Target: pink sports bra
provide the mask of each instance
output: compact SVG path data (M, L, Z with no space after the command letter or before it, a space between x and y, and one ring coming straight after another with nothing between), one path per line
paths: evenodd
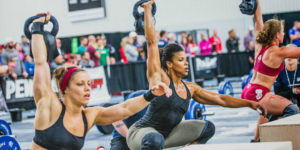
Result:
M276 44L272 44L268 46L263 48L262 49L257 57L255 61L254 70L265 75L272 76L277 76L284 68L284 62L282 62L281 66L278 68L273 68L269 67L262 62L264 61L262 61L264 53L268 50L267 49L275 45Z

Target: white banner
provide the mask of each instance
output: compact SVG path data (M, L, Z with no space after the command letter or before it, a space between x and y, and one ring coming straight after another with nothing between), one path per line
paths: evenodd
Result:
M85 69L88 73L92 82L91 83L92 90L88 106L99 105L99 104L109 102L111 98L110 94L108 92L107 83L104 71L104 69L101 65L100 67L92 68L87 68Z
M98 67L96 68L87 68L85 69L88 73L92 82L91 83L91 87L92 89L89 102L88 105L89 106L99 105L100 104L109 102L111 98L110 94L108 92L107 83L103 67ZM9 101L16 102L27 100L33 100L33 81L32 77L27 79L7 80L6 81L6 88L5 90L6 94L6 99L9 103ZM52 89L56 92L58 91L56 85L55 80L52 80Z
M91 87L92 89L88 106L93 106L109 102L111 98L110 94L108 92L107 83L104 71L104 69L101 65L100 67L92 68L83 68L88 72L91 82ZM56 85L55 80L52 80L52 89L56 92L57 92L57 88Z

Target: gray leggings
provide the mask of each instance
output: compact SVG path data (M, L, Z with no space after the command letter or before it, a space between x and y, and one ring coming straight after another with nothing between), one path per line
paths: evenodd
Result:
M132 125L129 129L126 139L128 147L132 150L154 150L172 147L180 146L191 143L191 142L196 141L196 142L200 141L199 143L204 143L209 139L214 135L214 126L211 122L207 121L199 120L184 120L175 127L174 128L168 136L168 137L164 138L163 135L158 132L158 131L151 127L138 128L134 125ZM201 142L200 136L204 135L205 142ZM206 133L202 131L206 130L210 133Z

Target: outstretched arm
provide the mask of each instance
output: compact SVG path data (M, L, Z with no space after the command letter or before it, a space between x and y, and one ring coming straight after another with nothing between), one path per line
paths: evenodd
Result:
M151 87L157 84L157 83L161 81L161 71L162 73L160 58L159 50L156 37L156 33L154 24L151 9L152 11L152 5L154 2L154 0L152 0L141 5L144 9L144 24L146 41L148 49L147 69L147 76L149 84L149 87Z
M145 108L150 102L145 99L143 94L142 96L135 97L128 100L120 104L114 105L110 107L105 108L99 107L91 108L96 110L91 110L96 113L94 124L104 125L106 124L110 124L114 122L119 120L123 120L128 117L133 115ZM168 98L172 93L172 92L168 87L167 85L163 83L159 83L159 84L153 87L151 91L154 95L159 96L163 95L165 93Z
M243 100L227 95L223 95L208 91L203 89L194 83L189 83L189 86L193 88L191 89L194 89L193 96L192 96L194 100L198 102L203 104L214 105L219 105L225 107L234 108L245 107L249 107L255 110L260 107L262 107L263 111L266 112L267 112L265 108L259 104L255 102L247 100Z
M35 72L33 82L34 98L36 105L42 98L46 98L52 96L49 94L54 94L51 87L50 69L48 64L47 61L47 55L45 42L42 34L32 34L32 41L31 39L33 57L34 57L35 68ZM42 17L33 21L34 22L45 22L45 19L48 20L50 19L50 13L48 12L46 18Z

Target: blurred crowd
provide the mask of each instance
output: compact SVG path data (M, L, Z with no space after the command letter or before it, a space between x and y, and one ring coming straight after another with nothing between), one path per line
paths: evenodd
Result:
M89 68L97 66L101 66L112 65L118 63L123 63L125 64L130 62L145 61L147 58L147 46L144 37L139 36L134 32L130 32L129 34L121 39L120 45L120 49L116 49L110 44L108 44L106 37L103 35L96 35L98 36L90 35L79 38L79 45L76 50L76 52L68 53L63 49L61 47L62 43L60 39L56 39L57 47L60 55L50 62L49 63L51 71L62 65L67 64L79 65L83 68ZM19 43L10 38L5 39L5 41L0 41L0 75L4 75L14 79L16 79L21 76L26 78L29 76L34 74L34 63L30 53L30 44L28 39L23 34ZM158 47L161 48L170 43L180 44L188 56L199 56L216 54L225 52L221 39L218 34L217 30L213 30L211 35L209 38L205 32L199 34L200 38L198 42L194 39L196 35L185 32L175 33L162 30L163 31L158 31L156 35L158 43ZM228 54L239 52L242 46L240 46L241 42L234 29L231 29L228 33L228 38L224 44ZM243 51L249 52L249 62L252 68L253 67L254 59L254 32L252 27L250 27L247 34L243 39ZM295 21L293 26L289 31L289 36L293 44L300 46L300 21Z

